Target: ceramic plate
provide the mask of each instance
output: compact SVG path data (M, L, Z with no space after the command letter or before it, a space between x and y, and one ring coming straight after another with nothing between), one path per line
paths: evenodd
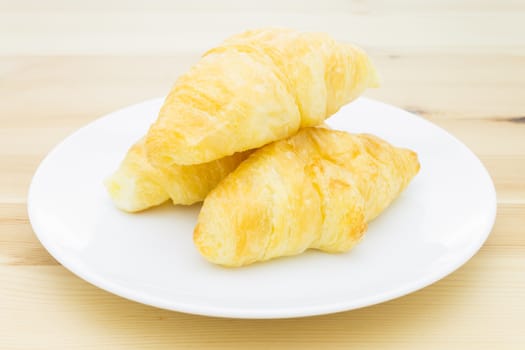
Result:
M397 108L363 97L342 109L327 122L334 128L354 132L373 133L396 145L411 148L419 154L421 171L401 196L381 215L371 223L363 241L347 254L332 255L316 251L235 269L224 268L210 264L199 255L192 242L192 233L199 209L198 205L187 207L166 205L138 214L126 214L116 209L105 191L102 182L118 165L130 145L143 135L158 113L162 100L154 99L114 112L80 129L54 148L41 164L33 178L28 199L29 216L36 234L48 251L69 270L96 286L131 300L167 309L204 315L245 318L279 318L315 315L359 308L392 299L422 288L446 276L467 261L482 245L492 228L496 211L496 198L493 184L486 170L476 156L459 141L443 130L419 117Z

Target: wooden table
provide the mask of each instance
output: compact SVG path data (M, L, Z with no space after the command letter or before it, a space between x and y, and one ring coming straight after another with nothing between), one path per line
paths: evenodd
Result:
M318 348L415 349L466 348L477 349L525 349L525 3L518 1L386 1L302 1L269 0L247 4L239 0L178 2L157 0L146 5L136 1L113 0L80 2L23 0L19 1L0 0L0 349L96 349L249 348ZM210 318L162 310L125 300L82 281L56 262L39 243L30 226L26 211L26 198L29 181L38 164L52 146L79 127L112 110L166 93L176 77L197 60L200 53L226 36L247 28L279 24L300 29L327 31L339 39L356 42L368 50L383 75L384 87L366 94L420 114L458 137L480 157L494 179L498 194L498 216L492 234L476 256L453 274L425 289L399 299L363 309L311 318L276 320L242 320Z

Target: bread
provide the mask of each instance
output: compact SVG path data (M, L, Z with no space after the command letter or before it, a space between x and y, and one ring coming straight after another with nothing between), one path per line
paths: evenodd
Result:
M272 28L250 31L231 37L217 47L205 53L201 60L178 79L162 106L157 120L148 131L145 141L147 156L153 165L164 168L174 164L186 165L204 163L243 151L260 147L268 143L291 136L301 128L320 124L342 106L359 96L366 88L378 85L377 75L366 54L354 46L338 43L327 35L318 33L301 33L293 30Z
M147 161L143 138L131 147L116 172L109 177L105 182L106 187L110 196L117 207L122 210L130 212L137 212L161 204L171 198L174 204L183 204L187 205L202 201L207 194L228 174L232 171L249 155L250 151L239 153L206 163L186 166L174 165L164 168L154 167Z
M419 170L417 154L409 150L394 147L379 138L369 135L352 135L345 132L318 128L305 128L293 137L272 143L256 151L234 171L227 176L206 198L203 204L194 233L194 243L201 254L211 262L227 266L239 266L283 256L300 254L310 247L332 253L348 251L359 241L367 227L367 223L378 215L397 197Z

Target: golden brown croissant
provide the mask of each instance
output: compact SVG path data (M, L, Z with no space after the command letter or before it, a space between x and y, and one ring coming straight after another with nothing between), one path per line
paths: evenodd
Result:
M211 190L255 150L245 151L213 161L207 163L183 166L175 164L166 168L161 169L151 165L146 156L144 144L144 137L131 147L116 172L106 179L105 184L109 194L115 204L119 209L130 212L138 212L163 203L171 198L173 203L187 205L202 201ZM329 128L324 123L316 127L323 128Z
M303 33L286 29L263 29L243 33L232 37L217 47L205 53L201 60L179 79L166 99L157 120L151 127L146 138L147 156L154 165L164 167L173 164L196 164L210 161L245 150L257 148L270 142L291 136L300 128L319 124L345 104L356 98L368 87L377 86L378 81L374 68L365 53L354 46L338 43L325 34L317 33Z
M194 241L201 254L211 262L228 266L240 266L277 257L298 254L309 248L314 248L329 252L345 252L357 243L366 229L367 223L381 212L397 197L419 170L417 155L409 150L394 147L379 138L369 135L352 135L344 132L317 128L305 128L293 137L270 144L256 151L233 172L224 179L205 199L194 233Z
M116 172L107 179L105 183L108 191L116 206L120 209L130 212L140 211L160 204L171 198L174 204L183 204L188 205L202 200L223 178L237 167L249 155L250 151L238 153L208 163L184 166L174 165L164 168L154 167L149 163L145 154L144 139L141 139L134 145L130 149Z

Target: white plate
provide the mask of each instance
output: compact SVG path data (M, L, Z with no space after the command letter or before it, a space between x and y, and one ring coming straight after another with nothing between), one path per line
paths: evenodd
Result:
M33 178L28 199L29 216L35 232L44 246L60 263L82 278L103 289L132 300L167 309L205 315L246 318L280 318L323 314L363 307L398 297L422 288L446 276L467 261L481 246L486 239L494 222L496 210L495 188L487 172L475 155L456 139L438 127L406 111L368 99L361 98L341 110L328 121L332 127L353 132L366 132L375 134L398 146L410 147L420 155L421 171L402 195L377 219L371 223L363 241L347 254L333 255L312 251L296 257L282 258L237 269L229 269L215 266L204 260L193 246L192 232L200 206L186 207L167 205L138 214L126 214L114 208L102 184L103 179L114 170L131 144L141 136L156 116L163 100L155 99L114 112L80 129L57 146L43 161Z

